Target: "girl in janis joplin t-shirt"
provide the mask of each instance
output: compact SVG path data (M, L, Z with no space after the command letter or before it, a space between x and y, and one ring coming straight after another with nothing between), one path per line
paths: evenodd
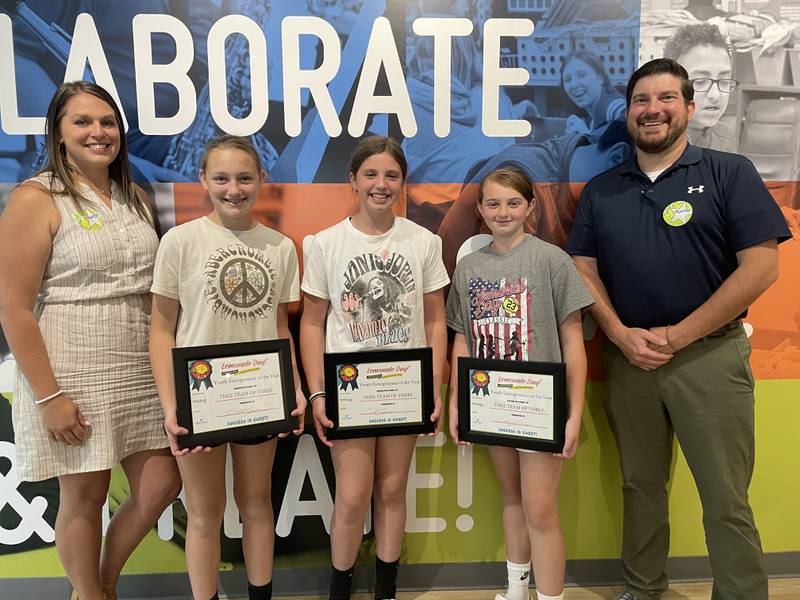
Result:
M331 534L332 562L330 600L343 600L350 597L350 580L362 537L363 525L373 492L376 551L376 600L396 598L395 582L405 523L405 492L409 467L417 435L404 435L338 440L334 443L326 438L326 429L333 425L325 413L323 365L323 352L347 352L385 348L433 347L435 408L432 418L439 429L441 372L446 352L446 331L442 288L449 282L441 257L441 240L427 230L403 218L395 216L392 209L403 194L407 165L397 141L377 136L364 139L357 146L350 165L350 182L360 204L356 214L316 235L305 258L303 282L304 307L301 325L301 348L312 401L315 428L320 439L331 448L336 480L336 494Z

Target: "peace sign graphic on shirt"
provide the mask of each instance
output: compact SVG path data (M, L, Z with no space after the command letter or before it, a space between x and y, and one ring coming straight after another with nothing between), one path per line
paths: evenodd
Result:
M236 257L227 262L220 270L220 288L225 299L232 305L238 308L250 308L257 305L266 297L268 290L268 278L267 273L263 266L252 260L241 257Z

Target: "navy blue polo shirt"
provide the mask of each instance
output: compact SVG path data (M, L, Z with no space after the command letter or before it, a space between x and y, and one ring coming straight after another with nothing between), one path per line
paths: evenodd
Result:
M634 158L593 178L584 188L566 249L569 254L596 258L600 276L609 294L613 306L625 326L646 328L678 323L707 300L738 266L736 252L772 239L782 242L791 236L781 212L751 162L743 156L687 145L681 157L653 182L642 172Z

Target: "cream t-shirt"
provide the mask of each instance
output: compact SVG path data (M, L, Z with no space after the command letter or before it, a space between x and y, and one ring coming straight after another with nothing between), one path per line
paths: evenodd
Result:
M230 230L214 223L206 216L169 229L162 240L157 253L151 292L180 301L180 311L176 335L176 345L180 347L271 339L277 338L277 304L299 300L298 263L294 244L287 236L259 224L247 231Z

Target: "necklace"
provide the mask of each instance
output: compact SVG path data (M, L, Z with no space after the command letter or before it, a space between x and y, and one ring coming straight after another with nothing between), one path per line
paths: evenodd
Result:
M106 191L87 179L89 184L90 188L98 194L110 200L112 196L112 191L111 187Z
M81 180L94 192L106 198L111 199L113 183L109 178L108 185L108 191L103 190L93 182L91 178L84 174L78 169L75 167L70 165L71 169L77 174L79 180Z

